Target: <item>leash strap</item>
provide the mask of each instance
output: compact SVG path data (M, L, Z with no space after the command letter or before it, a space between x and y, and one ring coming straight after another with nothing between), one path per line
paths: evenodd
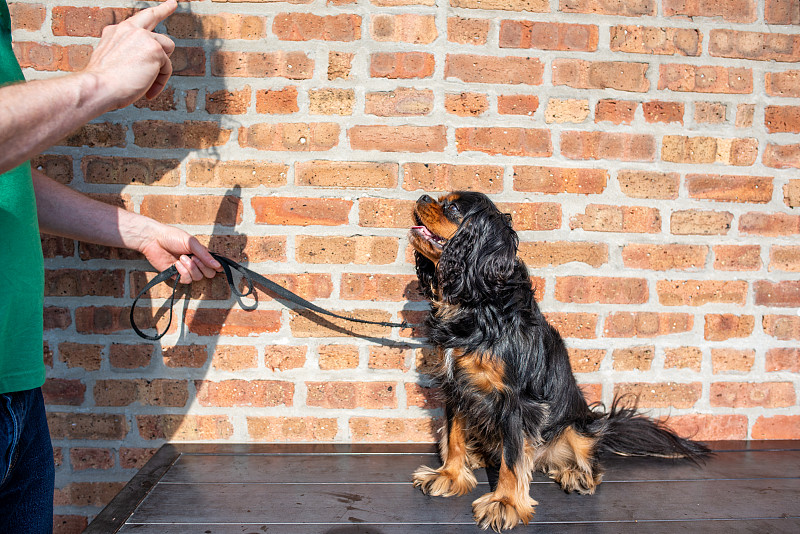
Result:
M155 277L139 292L131 306L130 315L130 321L133 329L142 338L153 341L161 339L168 332L172 320L174 302L178 284L179 273L173 264L167 269L161 272ZM278 284L226 257L212 252L211 255L221 264L231 291L237 296L244 297L251 295L254 290L254 284L257 283L276 294L282 299L287 300L314 312L357 323L391 327L408 328L418 326L405 321L398 323L366 320L349 317L331 312L312 303ZM137 303L144 294L156 285L166 282L175 276L169 307L169 321L164 331L156 335L150 335L141 331L135 323L134 312ZM237 271L246 282L246 291L242 292L237 289L233 276L233 270Z

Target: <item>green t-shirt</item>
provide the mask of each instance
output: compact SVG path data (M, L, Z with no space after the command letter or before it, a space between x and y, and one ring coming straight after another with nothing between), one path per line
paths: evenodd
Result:
M45 378L45 369L43 361L43 259L34 192L31 177L31 165L27 162L0 176L0 261L2 265L0 272L0 394L31 389L41 386ZM10 16L6 0L0 0L0 86L25 80L12 50Z

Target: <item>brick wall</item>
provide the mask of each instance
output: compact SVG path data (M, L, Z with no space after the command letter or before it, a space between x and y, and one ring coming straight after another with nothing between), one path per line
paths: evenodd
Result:
M567 339L575 371L591 399L609 402L616 393L633 392L654 415L670 416L673 427L702 439L800 439L800 409L797 402L800 364L800 212L800 6L795 0L705 2L681 0L329 0L279 2L202 0L183 3L161 29L176 39L175 74L163 96L98 118L34 161L51 176L89 194L188 229L217 251L248 264L321 305L377 320L419 319L427 306L417 293L406 235L412 203L419 195L466 187L485 191L511 212L544 311ZM144 343L128 328L127 311L132 296L152 274L141 257L128 252L45 236L47 397L58 468L56 500L59 531L78 532L164 441L431 441L441 410L428 381L432 358L415 332L356 326L359 338L285 307L261 292L257 311L246 311L233 300L221 279L191 287L192 299L161 344ZM103 26L130 15L133 2L12 2L16 52L30 80L82 69ZM159 308L168 295L162 287L141 314L142 323L167 325Z

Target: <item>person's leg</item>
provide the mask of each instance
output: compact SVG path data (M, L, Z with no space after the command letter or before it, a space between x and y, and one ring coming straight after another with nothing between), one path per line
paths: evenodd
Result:
M11 532L23 534L52 533L53 522L54 460L41 389L0 395L0 532Z

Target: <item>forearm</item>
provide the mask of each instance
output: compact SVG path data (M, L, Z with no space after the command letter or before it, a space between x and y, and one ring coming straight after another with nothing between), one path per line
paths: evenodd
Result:
M63 139L81 125L112 108L111 101L99 89L97 78L92 73L78 73L51 79L34 81L7 86L0 88L0 174L17 166Z
M152 234L160 224L151 219L93 199L53 180L32 168L32 177L36 198L40 231L51 234L103 245L141 250L146 236Z

